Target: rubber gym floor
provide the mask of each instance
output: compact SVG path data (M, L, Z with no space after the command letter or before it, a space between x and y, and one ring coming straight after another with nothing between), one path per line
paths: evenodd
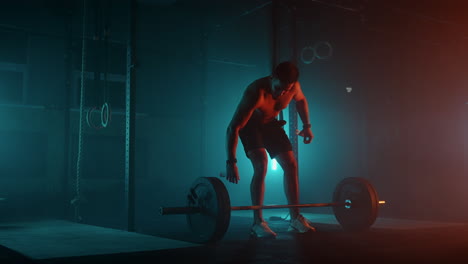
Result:
M229 228L223 239L217 243L208 245L196 243L189 230L183 216L165 216L147 223L140 223L146 229L141 229L136 233L60 220L48 219L20 222L0 223L0 263L76 264L113 263L302 263L468 263L468 223L452 223L379 218L369 231L357 233L343 231L332 215L324 214L303 213L317 227L317 233L300 235L287 232L288 223L286 210L271 210L263 213L271 228L278 234L277 239L263 240L249 239L249 228L252 221L251 212L233 212Z

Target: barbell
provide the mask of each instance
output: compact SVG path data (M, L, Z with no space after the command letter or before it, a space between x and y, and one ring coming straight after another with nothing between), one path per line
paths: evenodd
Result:
M201 243L208 243L215 242L222 239L228 228L230 223L231 211L246 210L293 208L324 207L331 206L338 222L346 231L363 231L369 229L374 223L378 214L379 205L385 204L385 201L379 201L376 190L368 180L362 178L354 177L345 178L337 185L333 194L333 201L328 203L293 204L289 205L265 205L243 206L231 206L228 192L225 186L220 179L213 177L200 177L195 180L189 190L187 196L187 206L183 207L160 207L159 215L168 215L185 214L187 218L187 222L191 230Z

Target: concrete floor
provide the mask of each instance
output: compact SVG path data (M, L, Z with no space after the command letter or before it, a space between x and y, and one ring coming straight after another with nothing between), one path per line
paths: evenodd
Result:
M194 244L195 240L189 233L183 216L167 216L159 218L142 230L146 235L58 220L46 220L30 222L0 223L0 263L48 263L53 264L68 263L181 263L187 261L201 263L360 263L468 263L468 223L449 223L390 219L379 218L369 232L351 233L343 232L332 215L303 213L317 228L318 232L310 235L296 235L287 232L288 220L269 220L270 227L279 234L275 240L249 240L249 228L252 221L251 212L233 212L229 229L225 236L219 243L211 245ZM287 211L271 210L264 213L266 219L287 216Z

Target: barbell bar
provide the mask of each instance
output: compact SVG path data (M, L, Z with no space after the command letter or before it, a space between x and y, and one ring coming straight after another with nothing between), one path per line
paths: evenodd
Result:
M352 202L344 202L342 203L315 203L307 204L285 205L280 205L246 206L231 206L231 211L249 210L270 209L298 208L321 207L345 206L352 206ZM160 215L164 215L187 214L194 214L202 212L202 208L198 207L160 207ZM387 202L380 200L378 205L382 205Z
M255 206L231 206L230 209L232 211L248 210L271 209L297 208L319 207L340 206L351 206L351 202L346 202L342 203L317 203L307 204L285 205L267 205L259 206L261 205ZM160 207L160 215L165 215L186 214L194 214L202 212L203 208L199 207Z
M243 206L231 206L229 196L226 188L220 179L212 177L199 177L192 185L187 195L187 206L183 207L160 207L159 211L160 215L170 215L185 214L190 228L202 243L214 242L221 239L227 230L229 225L231 211L246 210L272 209L293 208L326 207L333 207L334 212L337 220L345 230L354 231L361 231L366 230L374 223L378 213L378 207L386 202L379 200L375 188L365 179L356 177L344 178L337 186L333 194L333 202L327 203L318 203L287 205L265 205Z

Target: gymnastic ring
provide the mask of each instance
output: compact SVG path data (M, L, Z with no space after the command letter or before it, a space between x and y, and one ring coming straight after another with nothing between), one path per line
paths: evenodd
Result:
M308 46L307 46L303 48L301 52L301 61L305 64L310 64L314 61L316 56L316 51L315 53L314 47ZM310 50L313 54L310 59L305 59L305 53Z
M105 102L102 107L101 110L101 123L102 127L106 128L108 126L110 117L110 113L109 106L107 102Z
M313 50L316 58L325 60L331 58L333 54L333 49L332 45L329 42L325 41L319 41L314 45ZM318 53L318 49L322 46L324 46L328 48L328 54L324 56L322 56Z
M96 129L98 127L94 126L94 125L91 120L90 117L92 113L96 108L97 107L94 107L90 108L87 112L86 117L86 121L89 127Z

